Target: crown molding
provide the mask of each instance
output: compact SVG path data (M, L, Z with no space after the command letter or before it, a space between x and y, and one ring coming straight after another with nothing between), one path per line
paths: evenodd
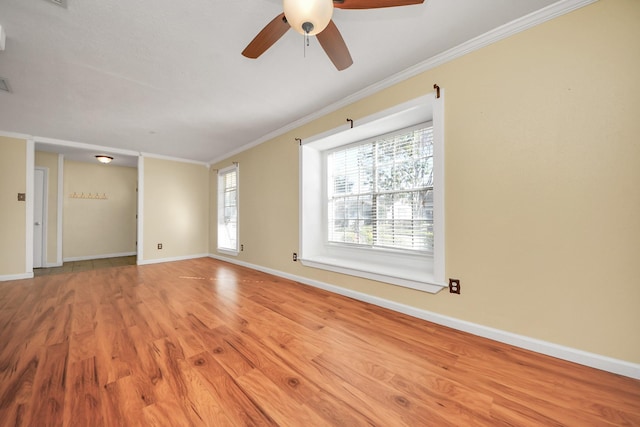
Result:
M172 161L184 163L189 163L204 166L209 168L210 164L211 163L194 160L175 157L151 153L141 152L139 155L146 158L154 158L156 159Z
M242 146L222 156L215 158L208 162L210 165L226 159L300 127L313 121L401 82L477 50L558 17L593 3L599 0L562 0L505 24L443 52L365 88L355 93L295 121L287 125L267 134L256 140Z
M58 139L34 136L33 138L35 143L40 144L54 145L59 146L80 149L90 151L102 151L107 152L110 154L117 154L129 156L138 157L140 153L132 150L124 149L78 142Z
M17 139L21 139L28 140L33 138L31 135L19 133L3 131L0 131L0 137L5 137Z
M15 138L20 139L30 140L37 144L41 144L85 150L89 151L104 152L110 154L114 154L133 157L143 157L187 163L197 164L209 168L209 163L200 161L144 152L139 152L127 149L123 149L86 143L52 138L43 137L11 132L0 131L0 136Z

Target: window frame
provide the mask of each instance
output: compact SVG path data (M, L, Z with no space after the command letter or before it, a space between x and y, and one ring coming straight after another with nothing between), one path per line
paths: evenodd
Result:
M329 149L323 151L323 163L322 167L324 176L323 196L324 202L328 204L329 196L329 181L328 176L329 172L328 157L333 153L354 147L370 144L377 144L382 140L409 133L413 131L424 129L433 129L433 121L427 121L391 131L384 134L371 137ZM421 250L386 246L379 244L366 245L359 243L353 243L332 241L329 237L329 213L328 206L325 205L325 209L323 219L325 241L327 245L331 245L347 247L352 247L364 251L379 251L391 253L398 253L433 256L433 249ZM433 184L420 189L400 189L389 191L371 191L372 198L379 197L385 194L394 194L412 192L416 192L422 190L433 192ZM375 167L373 171L378 171Z
M217 247L218 252L230 255L237 256L239 252L239 217L240 205L239 207L240 195L239 164L235 163L233 165L217 171L217 177ZM226 175L235 172L236 176L236 185L235 189L236 195L236 210L235 221L236 227L235 244L235 248L229 247L221 246L221 228L226 227L225 212L225 182L224 178Z
M300 240L299 259L304 266L322 269L433 293L447 286L444 275L445 262L444 207L444 92L441 88L439 99L433 92L356 121L354 128L337 128L303 141L300 147ZM426 122L433 122L434 161L433 166L434 180L433 205L434 255L408 253L404 251L374 248L356 248L338 244L327 244L327 213L322 200L326 195L327 173L324 161L326 151Z

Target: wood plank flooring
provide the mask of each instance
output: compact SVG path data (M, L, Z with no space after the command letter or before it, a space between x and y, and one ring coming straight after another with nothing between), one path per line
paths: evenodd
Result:
M136 255L132 256L128 256L108 258L93 259L77 261L72 261L64 262L62 266L58 267L52 267L34 268L34 276L38 277L39 276L55 274L85 271L102 268L130 265L136 265Z
M325 426L521 426L536 425L601 426L640 425L640 381L557 360L446 328L294 282L205 258L146 266L126 266L0 283L0 426Z

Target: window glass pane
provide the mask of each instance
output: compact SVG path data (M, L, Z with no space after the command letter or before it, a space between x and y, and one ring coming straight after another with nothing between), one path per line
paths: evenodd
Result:
M237 220L238 216L237 201L237 167L228 171L219 174L218 207L218 248L223 249L237 251L238 246L237 237Z
M328 198L327 204L328 220L328 238L330 242L382 247L425 252L433 252L433 158L432 127L401 131L397 134L349 146L327 154Z

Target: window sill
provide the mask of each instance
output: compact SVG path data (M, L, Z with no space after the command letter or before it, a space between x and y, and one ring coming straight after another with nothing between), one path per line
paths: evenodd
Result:
M409 288L435 294L447 285L436 282L431 266L426 263L423 265L407 267L406 265L401 267L389 265L383 265L371 261L340 258L328 256L313 256L299 259L304 266L322 269L335 272L368 279L390 284Z

